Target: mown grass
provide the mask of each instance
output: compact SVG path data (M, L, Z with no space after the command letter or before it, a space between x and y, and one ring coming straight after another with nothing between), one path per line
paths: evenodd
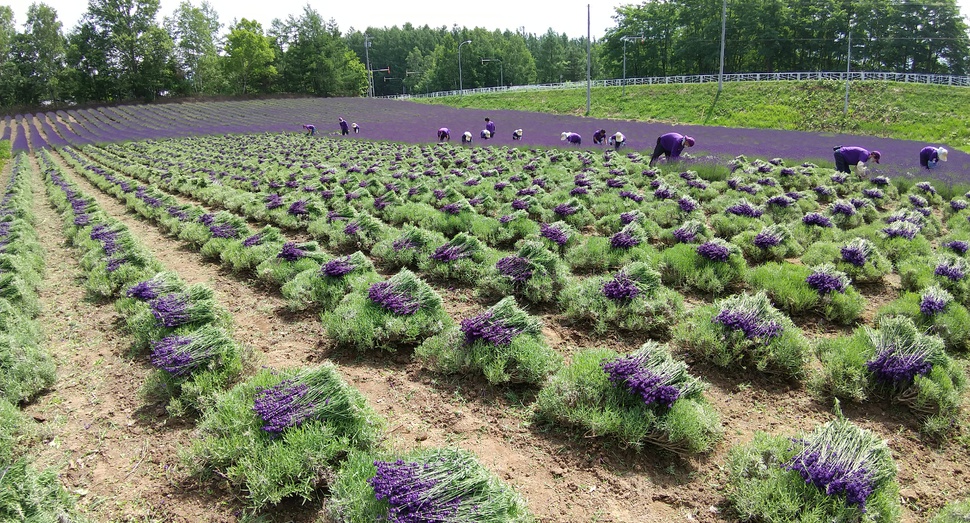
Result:
M970 88L877 81L859 81L850 83L849 114L843 115L845 83L837 81L776 81L726 83L719 95L715 84L628 86L624 97L621 87L604 87L591 89L590 117L705 125L858 134L944 143L970 153ZM421 102L479 109L506 109L577 115L586 113L586 89L558 90L480 94L415 100Z

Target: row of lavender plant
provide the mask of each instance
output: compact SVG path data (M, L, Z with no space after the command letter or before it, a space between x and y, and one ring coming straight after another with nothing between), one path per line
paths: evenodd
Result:
M104 213L93 199L85 195L70 181L50 154L44 151L39 158L50 201L62 213L65 235L79 252L81 268L86 272L85 288L94 296L111 301L123 316L133 340L134 354L146 353L155 369L144 390L150 398L167 402L169 413L178 416L195 416L211 403L215 394L236 382L242 373L243 351L231 338L232 317L214 301L212 290L204 285L188 285L174 273L166 272L160 263L123 224Z
M0 483L0 520L23 521L29 519L51 521L63 520L82 521L74 507L74 500L58 479L60 471L54 469L38 470L31 449L41 444L37 424L19 409L17 405L34 400L55 382L55 363L47 350L37 316L40 311L37 292L43 277L45 257L34 228L35 222L32 207L31 169L28 156L21 152L12 161L12 168L5 169L4 160L0 158L0 170L11 173L0 199L0 467L2 479Z
M34 228L34 218L31 208L33 197L30 182L31 169L27 155L22 153L14 157L9 181L5 185L0 205L0 363L0 397L14 404L30 401L55 381L55 364L44 347L41 330L37 320L40 309L38 294L44 271L44 255Z

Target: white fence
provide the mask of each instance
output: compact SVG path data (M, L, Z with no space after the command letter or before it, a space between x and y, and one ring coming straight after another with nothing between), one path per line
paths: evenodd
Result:
M884 72L800 72L723 74L723 82L834 80L845 81L847 77L850 81L873 80L970 87L970 77L966 76L940 75ZM384 98L420 98L454 96L462 94L472 94L517 91L570 89L584 88L587 82L571 82L503 87L492 87L434 92L422 94L391 95ZM620 79L596 80L591 82L592 87L617 87L625 85L682 84L717 83L720 75L714 74L707 75L684 75L661 77L647 77Z

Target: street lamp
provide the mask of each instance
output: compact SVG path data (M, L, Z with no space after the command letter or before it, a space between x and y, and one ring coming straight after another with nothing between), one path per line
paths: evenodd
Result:
M643 41L644 37L642 35L638 36L625 36L621 37L621 41L623 41L623 89L622 93L625 97L626 77L626 44L628 41L637 40Z
M488 62L499 62L500 66L500 86L504 87L504 65L501 59L495 58L481 58L482 65Z
M459 77L459 85L460 95L463 94L462 72L461 63L461 48L463 45L471 43L471 40L467 40L462 42L458 46L458 55Z

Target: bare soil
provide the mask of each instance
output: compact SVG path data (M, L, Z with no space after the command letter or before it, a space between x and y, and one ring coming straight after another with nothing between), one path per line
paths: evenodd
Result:
M711 455L685 460L649 446L640 452L563 428L534 423L530 409L537 391L527 387L494 387L482 379L433 375L412 360L410 353L362 353L334 349L315 314L290 314L278 292L226 271L134 215L76 174L69 176L109 214L124 223L164 265L190 283L204 283L214 289L216 300L233 314L236 323L235 338L258 354L258 365L279 367L312 365L327 358L337 363L343 374L389 422L390 443L398 449L455 445L471 450L492 470L519 491L542 522L601 522L736 521L725 504L725 462L729 448L747 442L757 430L794 435L833 418L832 405L815 400L803 386L758 377L754 372L738 375L689 358L693 373L710 382L709 398L720 413L726 429L725 439ZM78 496L80 509L95 521L235 522L242 518L244 505L224 480L199 484L188 478L178 452L193 439L193 423L169 418L162 406L146 401L140 390L151 369L145 357L134 357L120 317L110 304L91 300L83 293L83 277L73 250L65 244L60 220L49 204L39 175L34 176L34 212L48 267L41 296L48 348L58 362L58 380L53 387L24 410L42 425L46 435L35 451L39 464L57 467L67 488ZM919 437L917 421L904 409L891 404L841 405L849 419L886 437L899 467L905 521L922 521L949 500L970 497L970 469L966 445L953 441L938 446ZM619 334L593 339L583 327L567 324L552 311L540 311L549 343L567 356L583 348L607 344L619 350L633 350L645 340ZM266 513L267 521L326 521L326 494L313 504L286 503ZM450 314L458 320L487 306L467 289L438 286ZM875 309L895 297L898 280L861 289L871 303L865 319L870 322ZM799 324L809 336L832 336L846 330L812 318L798 318Z

